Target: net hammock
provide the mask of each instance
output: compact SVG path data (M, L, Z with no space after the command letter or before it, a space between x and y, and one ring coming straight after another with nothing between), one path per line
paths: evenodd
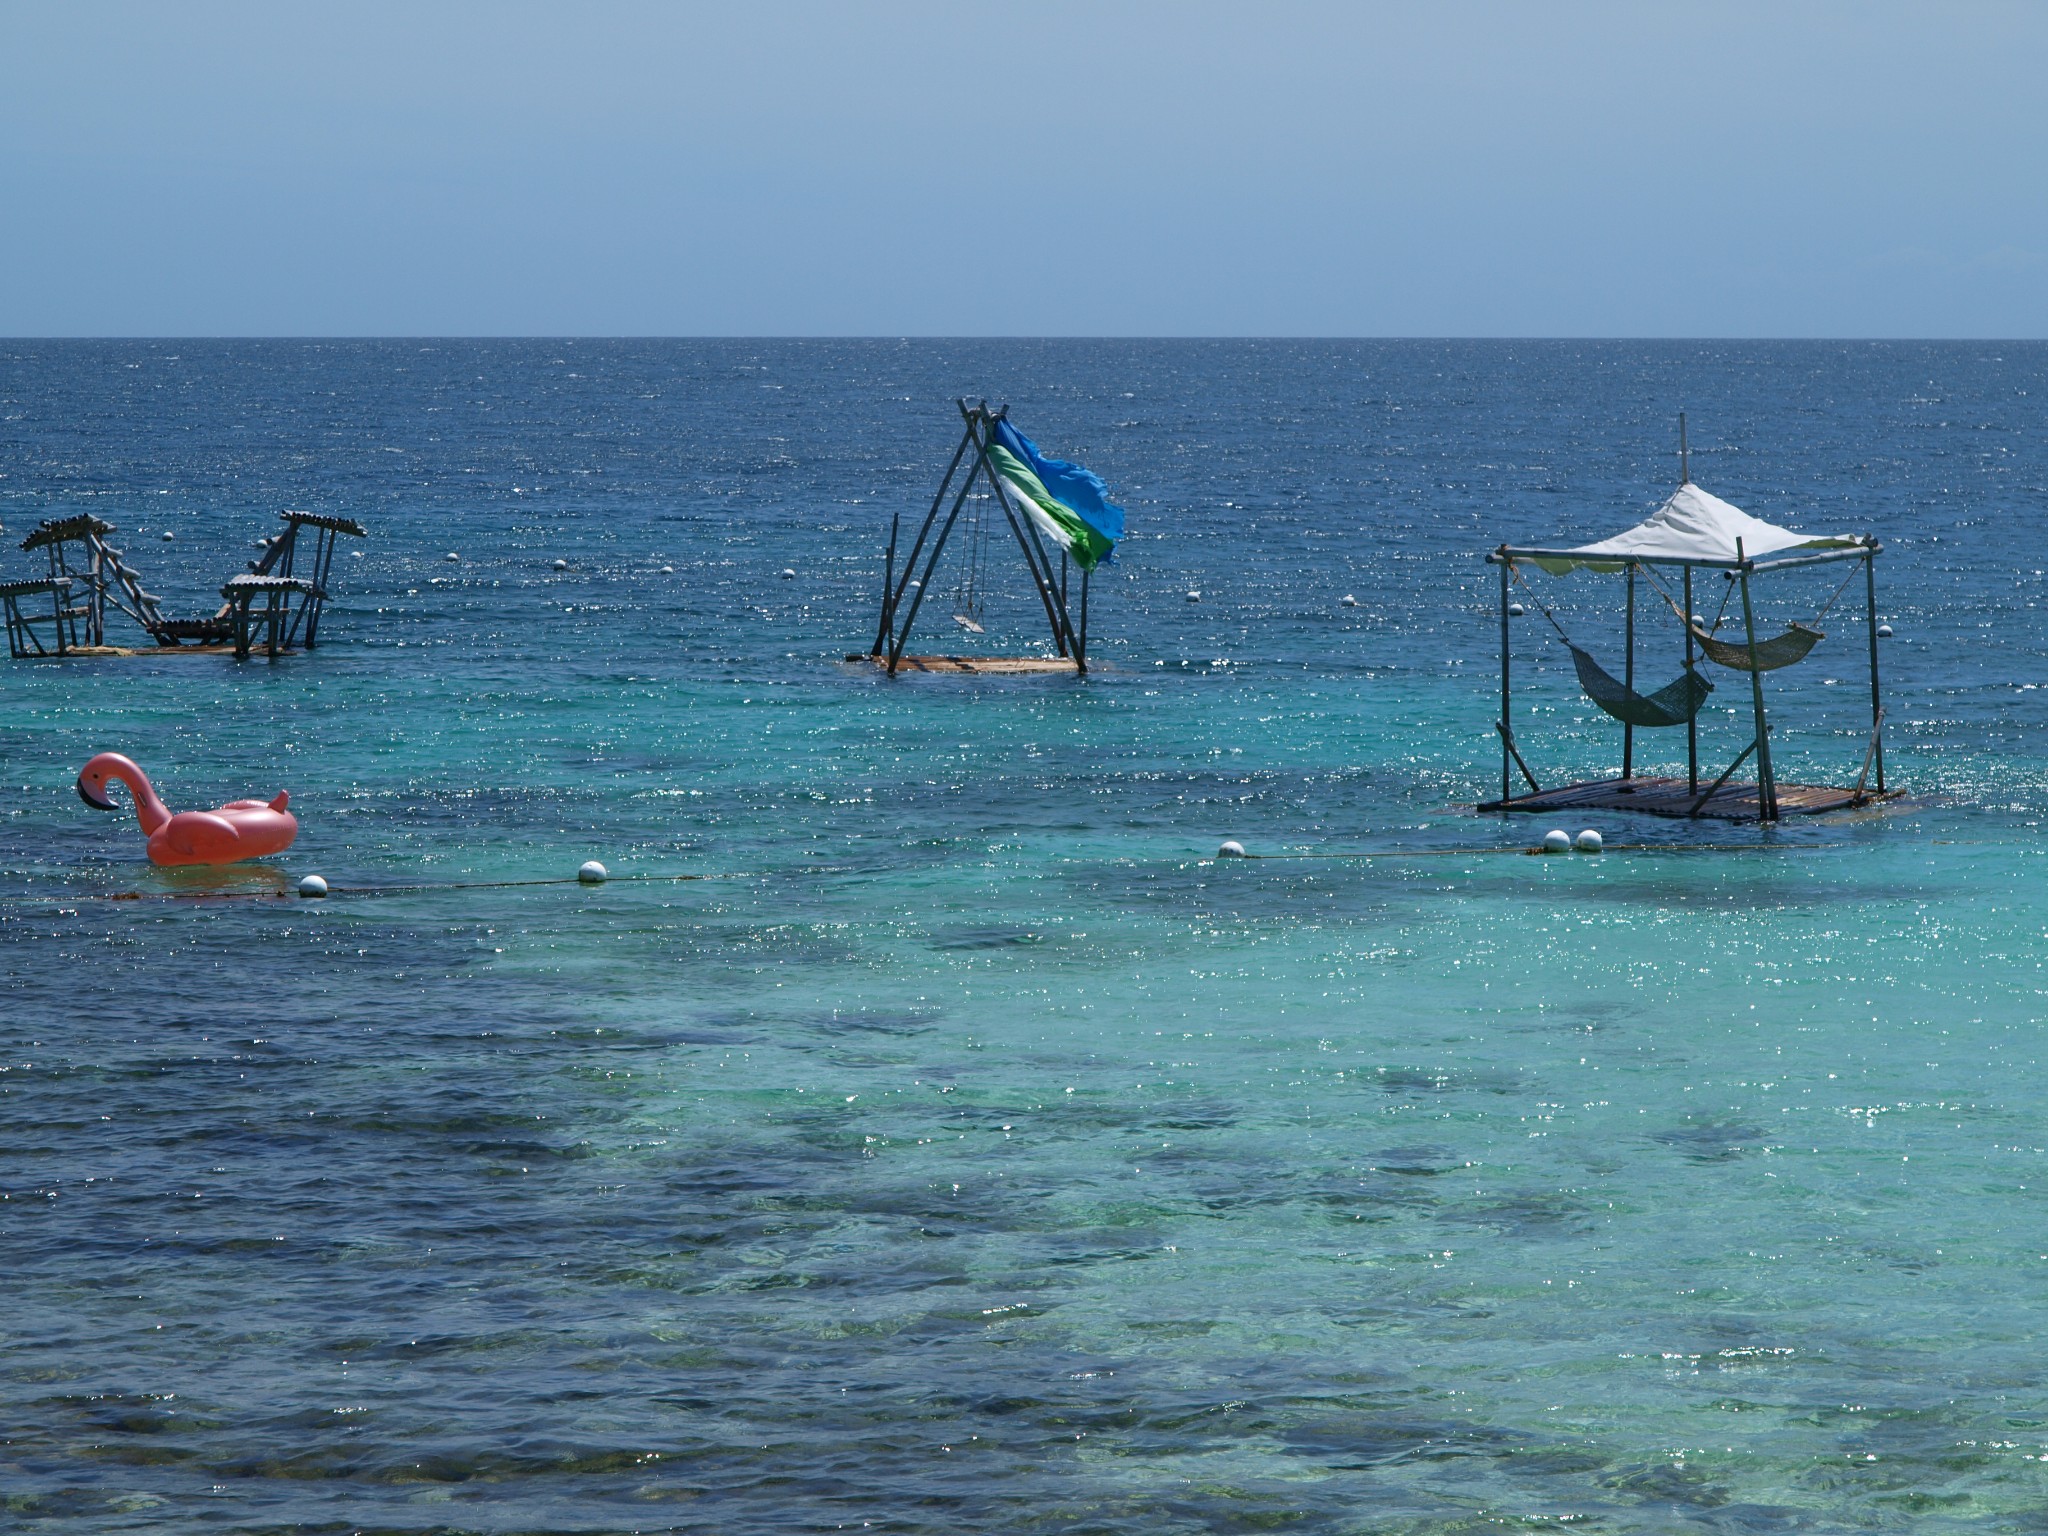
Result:
M1825 637L1825 633L1795 621L1784 633L1756 643L1753 664L1751 648L1746 644L1734 644L1718 639L1700 627L1689 624L1693 637L1709 659L1724 667L1745 671L1769 671L1799 663Z
M1570 651L1581 688L1590 701L1612 717L1628 725L1647 728L1673 727L1695 719L1714 686L1690 667L1667 686L1649 694L1638 693L1603 669L1594 657L1577 646L1511 563L1507 569Z
M1748 643L1734 644L1715 637L1735 586L1731 580L1723 594L1722 607L1711 626L1702 625L1685 611L1648 565L1641 567L1650 583L1688 630L1707 657L1719 665L1735 670L1760 672L1776 670L1802 661L1826 635L1815 626L1831 610L1857 572L1853 566L1810 623L1792 622L1783 633L1755 643L1753 649Z
M1638 693L1606 672L1593 657L1566 639L1581 686L1588 698L1609 715L1631 726L1655 728L1682 725L1694 719L1713 690L1713 685L1695 671L1687 670L1678 679L1649 695Z

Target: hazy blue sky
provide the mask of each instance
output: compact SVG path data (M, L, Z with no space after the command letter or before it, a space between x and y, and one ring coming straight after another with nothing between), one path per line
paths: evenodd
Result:
M1067 334L2048 336L2048 4L1199 3L751 3L76 4L0 0L0 332L11 334Z

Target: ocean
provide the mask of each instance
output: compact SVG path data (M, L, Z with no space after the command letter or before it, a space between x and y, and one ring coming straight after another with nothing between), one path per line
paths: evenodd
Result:
M2048 1531L2048 1063L2043 1063L2048 345L2030 342L0 341L0 581L37 574L17 543L43 518L93 512L173 614L203 614L285 507L353 517L316 652L269 663L195 655L0 663L0 1521L23 1532L1694 1532ZM1474 815L1499 788L1496 544L1593 539L1637 521L1675 485L1682 409L1695 481L1753 514L1811 532L1876 533L1889 805L1774 826ZM960 432L956 396L999 403L1047 450L1097 469L1129 513L1130 536L1092 585L1089 676L880 676L868 665L890 516L921 517ZM136 757L175 811L288 790L303 831L288 855L222 871L153 870L134 820L82 806L72 779L102 749ZM1829 639L1767 683L1782 779L1850 783L1871 728L1861 577L1819 621ZM1545 782L1613 772L1621 730L1579 695L1564 648L1532 612L1514 622L1518 739ZM960 561L941 567L911 650L1043 654L1048 637L1013 548L972 532L984 635L958 626ZM1575 639L1619 672L1619 578L1530 576ZM1845 566L1759 578L1759 623L1816 622ZM1714 773L1746 742L1747 680L1729 672L1701 718ZM1638 686L1678 675L1677 626L1642 593ZM1552 825L1647 849L1525 858ZM1637 763L1683 763L1683 733L1641 731ZM310 872L340 888L323 903L288 894Z

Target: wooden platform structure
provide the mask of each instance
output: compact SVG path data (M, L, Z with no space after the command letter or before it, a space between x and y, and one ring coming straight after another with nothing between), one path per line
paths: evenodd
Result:
M289 576L238 574L220 588L232 638L232 653L238 661L249 658L256 634L262 633L267 659L274 663L285 650L285 643L302 621L306 623L309 648L312 624L317 622L317 605L326 596L323 590L312 581Z
M4 606L5 622L10 654L17 658L69 655L79 649L78 634L80 623L88 617L88 610L70 597L74 581L66 576L0 583L0 606Z
M114 527L89 513L43 521L19 546L26 553L42 552L48 561L48 580L69 582L79 592L72 609L75 627L71 646L60 648L55 654L67 654L75 646L105 646L106 612L111 607L125 614L154 637L163 622L158 598L142 588L138 573L124 563L123 552L107 540ZM14 655L49 654L11 648Z
M1640 776L1584 782L1479 805L1479 811L1537 813L1583 810L1625 811L1680 819L1766 820L1759 784L1730 782L1710 787L1705 793L1682 777ZM1779 783L1775 785L1776 816L1821 814L1859 808L1899 797L1902 792Z
M991 410L986 399L972 406L963 398L955 401L963 422L963 432L929 509L897 570L901 514L892 515L878 625L868 658L893 676L906 671L1005 675L1059 672L1086 674L1090 573L1122 532L1122 510L1101 500L1101 480L1078 466L1039 458L1035 447L1007 422L1007 406ZM1055 657L914 656L906 653L907 641L962 512L971 505L960 607L954 619L970 632L982 633L975 608L988 532L985 510L998 508L1016 542L1051 631ZM1113 526L1098 527L1068 502L1084 503L1095 496L1094 519L1113 514ZM1080 565L1078 621L1070 601L1070 564ZM1083 536L1075 559L1060 541L1077 531ZM1044 479L1065 476L1059 496L1050 496ZM1079 499L1067 487L1086 482ZM1056 571L1049 548L1061 550Z
M893 669L888 655L852 653L844 657L847 662L872 664L886 671L991 675L1076 674L1083 670L1076 657L1009 657L918 655L902 655L896 658Z
M269 659L315 647L338 538L367 536L353 519L289 510L279 513L286 530L265 540L265 555L221 588L223 603L213 615L192 619L171 619L162 614L161 599L143 589L139 576L109 541L113 526L87 513L43 522L20 546L26 552L44 551L50 568L47 578L0 584L10 652L16 660L49 656L118 656L153 652L107 643L106 618L109 607L128 616L147 634L157 651L178 650L248 659L259 639Z
M1495 728L1501 743L1501 795L1476 809L1502 812L1589 809L1641 811L1657 815L1774 821L1787 814L1818 814L1886 799L1874 562L1883 547L1870 535L1808 536L1764 522L1695 486L1690 480L1684 414L1679 417L1680 486L1647 520L1609 539L1574 547L1513 547L1504 543L1485 557L1499 568L1500 712ZM1763 674L1800 662L1825 636L1817 627L1858 574L1853 565L1811 623L1794 623L1781 634L1760 639L1751 583L1759 574L1842 561L1861 561L1869 676L1870 731L1860 770L1849 787L1782 783L1775 772ZM1581 782L1545 791L1531 771L1513 729L1511 619L1525 611L1510 589L1517 582L1569 650L1585 696L1621 723L1620 772L1615 780ZM1577 570L1625 574L1624 675L1616 679L1576 643L1520 573L1525 564L1561 577ZM1703 790L1697 714L1714 687L1698 669L1707 659L1748 678L1750 740ZM1682 671L1678 679L1647 695L1636 690L1637 586L1640 575L1671 609L1683 637ZM1635 772L1635 731L1683 724L1686 735L1686 777L1643 777ZM1725 594L1711 622L1695 609L1695 576L1699 571L1724 577ZM1721 637L1722 615L1739 596L1740 640ZM1733 775L1754 755L1756 782L1739 784ZM1657 575L1658 568L1678 576L1676 594ZM1517 770L1529 792L1515 794Z

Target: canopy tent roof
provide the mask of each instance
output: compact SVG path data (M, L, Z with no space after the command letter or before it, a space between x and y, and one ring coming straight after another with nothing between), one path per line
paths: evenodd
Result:
M1621 533L1591 544L1564 549L1503 547L1499 554L1510 559L1528 559L1559 576L1581 567L1601 571L1617 571L1629 562L1730 567L1803 551L1862 551L1870 545L1864 536L1810 536L1770 524L1689 483L1680 486L1648 519ZM1805 558L1841 558L1824 554Z

